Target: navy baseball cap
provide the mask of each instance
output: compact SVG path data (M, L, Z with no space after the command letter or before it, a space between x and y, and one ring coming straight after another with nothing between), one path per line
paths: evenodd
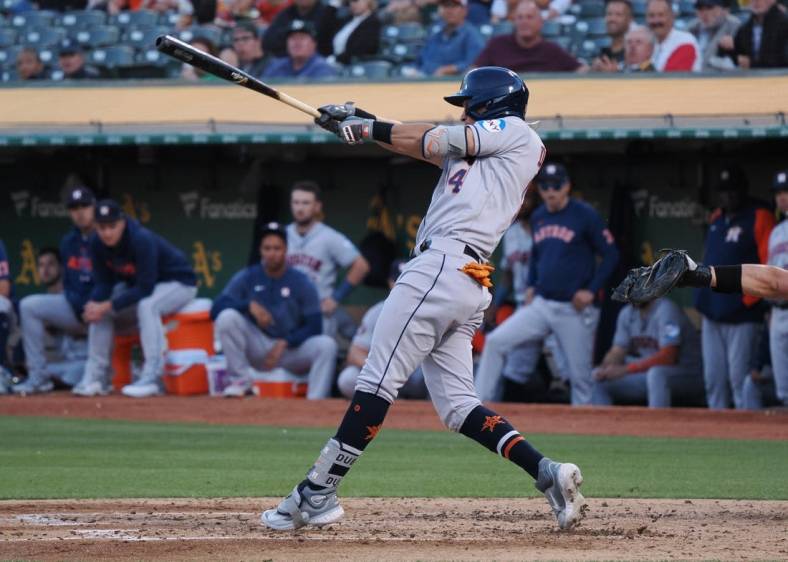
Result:
M95 197L93 193L89 188L83 186L79 186L71 189L68 193L66 199L66 205L69 209L77 207L90 206L95 203Z
M124 218L124 214L119 204L115 201L111 199L105 199L98 202L96 206L95 219L97 223L112 223Z
M281 223L275 222L270 222L262 226L261 231L261 240L270 234L276 235L280 237L287 245L287 235L286 231L284 227Z
M66 38L59 44L58 55L65 55L79 53L83 51L82 47L76 40Z
M742 170L739 167L733 166L731 167L723 168L717 176L716 187L716 191L722 191L745 192L748 190L748 181L746 176Z
M537 186L544 189L559 189L563 184L569 180L569 176L565 167L559 163L546 163L541 169L535 179Z
M783 191L788 191L788 169L777 172L775 176L772 187L772 190L776 192Z
M293 20L287 31L286 36L288 37L294 33L306 33L315 38L317 37L317 33L315 28L312 22L303 20Z

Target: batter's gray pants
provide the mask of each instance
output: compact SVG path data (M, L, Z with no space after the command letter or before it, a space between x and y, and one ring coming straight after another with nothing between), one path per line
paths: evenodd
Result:
M163 372L167 343L161 317L176 312L192 300L197 295L197 288L175 281L156 283L152 294L142 299L134 306L118 311L112 311L104 316L99 322L90 323L88 333L88 359L83 380L87 381L98 380L107 382L116 329L126 332L138 327L144 360L142 372L139 378L143 380L154 380L160 378ZM120 284L113 289L113 297L127 289L126 285Z
M700 365L695 369L689 369L685 367L676 365L659 365L650 368L645 372L629 374L617 379L605 381L595 381L592 401L594 405L611 405L619 403L637 403L646 402L650 408L671 408L673 396L683 396L695 401L702 401L704 394L704 388Z
M594 338L599 318L599 310L592 305L579 312L570 303L548 300L537 295L530 304L519 309L486 337L484 348L478 368L478 377L485 382L501 375L506 355L519 346L527 342L541 342L551 334L555 335L566 362L571 382L571 401L573 405L591 404L593 381L591 372L592 368Z
M463 254L464 244L452 241L441 241L442 250L436 249L438 243L433 239L433 247L408 262L387 299L374 331L369 355L357 381L356 390L376 395L393 403L402 385L420 364L430 396L441 420L451 430L458 431L469 413L481 403L474 390L471 339L483 319L483 313L491 301L490 293L476 281L458 270L471 260Z
M772 367L774 374L774 383L777 397L784 405L788 405L788 308L782 308L773 307L772 310L770 324L770 352L772 363Z
M76 336L83 336L87 334L87 327L76 316L65 295L61 294L38 294L25 297L20 301L20 312L23 342L28 376L34 380L41 381L48 380L52 369L48 370L45 349L46 328L48 328Z
M249 380L273 347L275 340L262 332L251 320L235 309L224 309L216 319L214 327L216 335L220 341L228 364L228 369L231 375ZM308 382L307 399L330 398L336 364L337 345L334 339L326 335L317 335L309 338L296 348L287 348L277 366L299 375L308 373Z
M425 399L429 396L424 379L424 375L422 370L419 366L400 389L398 395L399 397L409 399ZM353 365L348 365L341 372L337 380L337 385L340 392L343 396L349 399L352 397L356 389L356 384L361 371L360 367Z
M744 409L744 405L742 389L745 377L749 371L753 355L756 351L758 323L744 323L736 324L717 322L704 317L702 321L702 351L707 402L710 409L724 409L730 406L732 396L735 409Z

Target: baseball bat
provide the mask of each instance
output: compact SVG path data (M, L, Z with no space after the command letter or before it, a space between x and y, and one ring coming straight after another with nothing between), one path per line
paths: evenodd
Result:
M319 117L320 113L315 108L268 85L245 72L233 66L218 58L196 48L170 35L164 35L156 38L155 43L157 50L171 57L188 64L227 81L231 82L272 98L286 104L315 118Z

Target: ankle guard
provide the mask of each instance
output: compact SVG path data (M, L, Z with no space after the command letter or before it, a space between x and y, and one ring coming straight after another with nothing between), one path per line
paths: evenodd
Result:
M314 465L307 473L307 479L313 484L320 486L331 488L336 488L347 473L355 461L358 459L362 452L331 437L324 447Z

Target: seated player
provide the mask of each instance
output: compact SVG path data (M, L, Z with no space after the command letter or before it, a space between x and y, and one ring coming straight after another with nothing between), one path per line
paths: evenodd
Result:
M337 346L333 338L322 334L322 317L317 290L304 274L287 265L287 235L280 223L268 223L263 229L260 250L262 258L261 263L250 266L236 273L213 304L211 316L215 321L215 331L227 360L232 382L224 391L224 396L241 397L248 393L259 370L266 371L281 367L295 374L308 373L307 399L327 398L331 394L336 360Z
M704 395L699 336L686 315L675 303L665 298L660 298L638 307L629 304L620 311L612 347L605 356L601 365L594 370L595 382L592 395L592 403L596 405L628 404L645 402L652 408L665 408L671 406L673 396L702 402Z
M73 189L68 194L66 203L73 227L61 240L59 256L55 251L48 253L40 252L38 258L39 279L47 286L47 293L24 297L19 305L28 378L25 382L15 386L13 392L23 394L31 394L50 391L54 386L50 376L57 370L62 376L66 364L48 365L45 350L45 332L54 332L64 335L62 353L70 368L81 368L76 381L72 380L70 374L66 375L66 383L71 386L80 379L84 367L83 346L81 341L88 332L82 320L84 307L93 288L93 270L90 252L89 239L94 230L94 196L90 189L81 186ZM51 274L52 264L57 267L57 275ZM63 273L61 262L66 265Z
M365 314L348 350L347 365L338 377L337 385L341 394L348 399L352 398L355 391L356 382L362 368L367 359L371 345L373 331L382 311L385 300L381 301L370 308ZM399 389L398 397L402 398L423 399L427 398L427 390L422 369L418 367L403 386ZM396 280L399 276L404 265L403 261L397 260L392 264L388 282L390 291L394 287Z
M176 312L190 302L197 295L196 276L186 256L172 244L124 214L117 202L107 199L99 202L96 208L97 233L91 239L91 255L94 271L95 285L84 308L83 319L88 325L88 359L83 378L73 390L76 395L91 396L108 393L110 358L116 328L131 329L138 327L144 359L142 371L137 380L123 387L122 393L133 398L163 394L162 375L167 344L161 317Z

